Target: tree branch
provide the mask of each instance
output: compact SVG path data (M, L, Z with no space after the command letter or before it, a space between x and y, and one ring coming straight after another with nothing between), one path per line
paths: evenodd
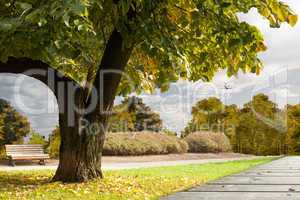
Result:
M70 81L74 83L75 81L65 76L64 75L47 64L41 61L28 58L21 58L9 57L8 61L6 63L0 62L0 73L5 73L22 74L36 79L42 82L48 86L53 92L56 96L57 90L57 82L70 82Z

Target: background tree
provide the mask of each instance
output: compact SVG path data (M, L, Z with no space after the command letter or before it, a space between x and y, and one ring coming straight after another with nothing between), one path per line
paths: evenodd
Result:
M229 139L233 149L236 147L237 142L236 138L237 132L236 130L240 123L240 110L237 105L233 105L226 105L224 111L224 115L222 123L223 131L225 134Z
M287 136L286 140L287 150L289 154L300 154L300 104L296 104L298 105L290 106L292 105L287 106L288 121L287 122L288 129Z
M1 113L0 116L0 139L3 139L5 137L4 126L4 117Z
M181 135L178 135L178 133L167 128L163 128L162 132L161 130L162 133L167 135L170 136L176 136L177 137Z
M58 158L59 156L59 149L61 141L60 132L59 127L56 127L50 135L49 137L49 141L48 152L51 158Z
M209 128L209 130L213 131L217 129L221 123L222 120L224 116L223 114L224 110L224 106L223 104L218 98L214 97L210 97L210 98L199 101L192 109L192 114L195 118L194 119L197 124L201 125L201 123L205 122Z
M19 143L23 143L23 138L29 134L30 132L30 124L27 118L23 116L11 106L9 102L5 100L1 99L0 100L0 125L1 129L0 146L7 144Z
M114 132L121 132L132 131L136 132L145 131L151 131L158 132L162 130L163 124L161 119L158 113L154 112L151 108L144 104L142 99L134 96L124 99L120 105L115 106L113 110L115 114L112 115L109 121L109 131Z
M282 124L279 117L280 111L275 103L269 100L268 96L262 94L258 94L253 97L252 101L245 104L243 109L241 110L240 121L239 125L237 129L237 147L235 147L236 151L242 153L246 153L260 155L275 155L282 154L284 149L284 138L287 133L280 130L278 125Z
M192 119L185 128L181 136L185 137L191 133L201 131L224 132L227 137L228 137L230 141L232 146L234 147L236 143L236 129L239 124L239 115L240 109L235 105L224 105L218 98L214 97L209 97L208 99L204 99L198 102L193 106L192 111Z
M37 75L31 75L47 84L58 99L60 114L61 145L59 166L54 179L62 181L82 181L101 176L101 154L105 137L107 122L116 94L121 94L125 95L131 92L152 91L159 86L164 92L171 82L175 82L180 78L191 80L211 80L216 71L226 68L229 76L235 74L240 70L247 72L259 73L262 65L256 54L266 49L262 35L257 28L239 20L236 14L241 12L246 13L252 8L256 8L261 15L269 20L271 27L279 27L282 22L287 22L292 25L296 25L297 17L286 4L276 0L259 1L255 0L235 0L201 1L191 0L179 1L169 0L163 1L129 0L78 0L62 1L14 0L0 1L0 68L0 72L23 73L31 69L54 69L54 83L48 84L49 73L42 77ZM101 130L96 132L92 128L82 129L80 123L83 118L91 124L101 124ZM96 92L102 97L93 112L87 112L87 108L93 101ZM59 93L57 88L63 86L67 89L72 91L76 89L75 95L71 92ZM121 72L125 72L130 76L130 81L125 75L121 81ZM81 113L76 112L76 107L83 109ZM74 116L74 123L70 123L70 116ZM110 71L119 73L104 73Z
M134 131L135 129L135 123L134 125L135 116L127 110L125 105L123 103L119 105L118 105L113 108L113 112L109 120L109 124L108 129L109 132L121 132Z
M292 106L289 107L289 115L288 134L286 127L285 111L278 108L277 104L271 101L267 95L261 94L256 94L252 100L244 105L242 109L240 109L235 105L223 105L221 101L214 97L199 101L192 109L192 119L184 130L181 136L185 137L190 134L199 131L205 132L209 131L216 132L224 132L229 139L233 150L236 152L241 153L261 155L279 155L287 152L286 145L288 145L291 153L296 151L298 132L297 132L299 120L297 117L297 108Z
M39 144L44 146L45 147L46 147L48 143L47 142L45 139L45 137L40 134L39 133L35 131L31 131L30 133L30 137L28 143L29 144Z

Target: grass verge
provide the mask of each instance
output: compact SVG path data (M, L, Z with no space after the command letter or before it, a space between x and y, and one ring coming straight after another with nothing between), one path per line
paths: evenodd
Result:
M153 168L133 170L105 171L105 178L89 181L91 182L77 184L49 183L54 172L52 171L4 172L0 172L0 199L39 199L44 200L57 199L72 200L76 199L101 200L155 200L162 196L208 182L231 174L240 172L249 168L272 161L275 158L262 158L260 159L212 164L192 165Z

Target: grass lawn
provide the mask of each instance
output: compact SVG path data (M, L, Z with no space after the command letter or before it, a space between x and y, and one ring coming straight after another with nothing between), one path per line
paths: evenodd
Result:
M106 171L104 180L98 179L85 183L75 184L49 183L54 172L50 171L11 172L0 172L0 199L39 199L44 200L53 199L57 200L60 199L64 200L83 199L112 200L120 200L124 199L137 200L146 200L157 199L162 196L178 191L186 189L228 175L242 171L247 169L273 160L272 158L264 158L260 159L243 161L238 161L214 164L192 165L165 167L153 168L134 170Z

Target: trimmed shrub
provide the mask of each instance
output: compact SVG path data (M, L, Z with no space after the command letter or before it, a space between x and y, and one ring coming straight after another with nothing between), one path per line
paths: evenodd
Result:
M225 152L229 152L231 151L231 147L230 142L228 138L224 133L206 132L195 132L190 134L186 137L184 139L187 143L189 147L189 152L194 153L214 153Z
M176 137L158 133L148 132L129 132L125 133L109 133L106 139L104 146L103 155L112 156L128 156L149 155L172 154L182 153L186 153L188 149L188 146L186 142Z

